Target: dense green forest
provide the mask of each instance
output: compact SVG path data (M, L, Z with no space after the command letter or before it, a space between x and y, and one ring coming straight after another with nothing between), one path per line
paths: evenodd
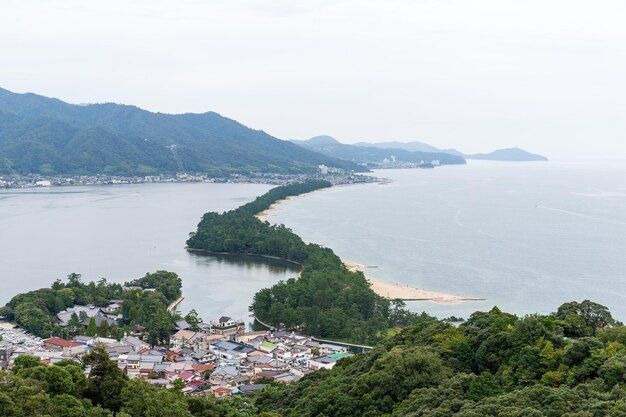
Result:
M257 317L264 322L321 337L371 343L383 337L389 328L409 324L417 316L403 308L403 303L399 301L392 302L374 294L362 272L349 272L331 249L303 242L301 238L283 225L271 225L258 219L255 214L266 209L277 200L330 186L326 181L312 181L274 188L254 201L239 208L222 214L212 212L204 214L196 232L191 234L187 244L189 248L218 252L242 253L278 257L300 264L302 268L300 277L287 280L255 294L252 309Z
M415 324L378 344L371 352L342 360L332 370L316 372L289 386L272 386L258 395L255 405L262 411L272 411L284 417L339 417L366 416L441 417L448 416L471 417L493 416L510 417L557 417L626 416L626 327L615 322L606 308L590 301L566 303L551 315L531 315L520 318L494 308L488 312L476 312L458 328L448 323L424 316Z
M123 300L121 307L124 322L117 326L103 323L101 327L95 330L96 334L106 337L110 336L118 339L134 325L139 324L146 328L148 335L148 342L154 345L160 342L167 342L174 324L174 318L167 311L167 306L181 295L182 280L174 273L165 271L158 271L122 285L108 282L104 278L97 282L83 283L79 274L70 274L66 283L56 280L50 288L44 288L16 295L0 310L0 316L13 320L23 328L40 337L60 336L65 338L86 332L93 332L93 329L84 329L80 324L82 317L72 317L67 327L62 327L55 323L55 316L60 312L75 305L93 305L103 307L109 305L111 299ZM152 289L155 291L142 291L145 289Z
M276 138L262 131L252 129L213 112L175 115L149 112L134 106L112 104L72 105L59 100L32 94L17 94L0 88L0 174L20 174L35 173L49 175L62 174L85 175L105 174L114 175L150 175L181 172L200 173L217 176L255 172L292 174L316 172L320 164L348 170L365 171L363 167L348 161L332 158Z

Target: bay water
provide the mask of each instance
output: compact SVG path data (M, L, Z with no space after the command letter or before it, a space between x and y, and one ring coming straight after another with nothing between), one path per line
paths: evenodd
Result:
M342 258L376 267L364 271L373 278L441 292L483 298L487 300L449 304L420 301L406 303L414 311L424 311L440 317L459 316L467 318L473 311L489 309L494 306L521 315L534 312L547 313L554 311L564 302L589 299L609 307L616 318L626 321L626 165L622 162L556 162L516 163L471 161L465 166L449 166L428 170L383 170L375 172L376 176L389 179L389 183L339 187L312 193L281 204L270 214L268 220L286 224L304 239L330 247Z
M446 304L423 301L407 302L409 308L442 317L455 316L467 317L474 311L497 307L516 314L549 313L566 301L590 299L609 307L617 319L626 320L626 164L577 162L511 163L470 161L468 165L422 170L383 170L373 173L389 182L337 187L312 193L285 202L269 213L268 221L284 223L304 239L330 247L342 258L376 267L365 270L373 278L446 293L478 297L486 300ZM77 271L87 281L102 278L121 283L160 269L177 272L183 280L185 301L180 307L184 312L194 307L206 321L225 315L245 319L254 293L296 273L289 265L244 257L218 257L190 254L183 248L188 233L194 230L203 212L230 210L269 190L272 186L244 184L146 184L130 185L0 190L0 303L4 303L17 293L48 286L56 279Z
M106 277L108 281L122 283L158 270L174 271L182 278L184 301L179 307L183 312L195 308L204 320L213 320L225 315L247 320L249 305L255 292L296 274L295 270L282 263L246 258L205 256L188 253L184 248L188 233L194 231L202 215L208 211L222 211L236 208L270 189L269 185L239 184L186 183L182 184L143 184L133 185L60 187L0 191L0 302L3 306L14 294L49 286L58 278L63 279L72 272L81 273L85 282Z

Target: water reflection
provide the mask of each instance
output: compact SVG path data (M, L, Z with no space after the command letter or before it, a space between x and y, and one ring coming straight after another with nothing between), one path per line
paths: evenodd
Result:
M236 254L222 254L200 253L191 253L191 255L199 258L195 261L199 264L209 265L214 264L220 265L225 264L242 268L248 273L257 271L266 270L272 273L282 274L290 272L296 274L298 270L297 266L290 262L284 260L268 258L259 256Z
M205 321L215 320L223 315L245 320L250 316L249 307L256 292L269 287L280 281L295 277L299 270L296 266L286 261L246 255L234 255L199 253L188 253L187 265L183 279L183 294L186 300L178 307L184 312L194 308Z

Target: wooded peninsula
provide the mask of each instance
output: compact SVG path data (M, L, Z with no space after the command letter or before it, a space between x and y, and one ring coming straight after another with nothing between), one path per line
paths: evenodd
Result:
M279 200L332 186L328 181L308 181L274 188L251 202L231 211L220 213L211 212L205 214L199 224L196 232L191 234L187 244L191 250L204 250L208 252L224 253L249 254L281 258L301 265L300 277L281 282L255 294L251 308L255 315L263 322L323 338L361 343L373 343L385 337L390 329L410 324L416 321L418 315L405 309L402 301L385 299L374 292L362 272L348 270L337 255L329 248L305 242L297 235L283 225L272 225L255 217Z

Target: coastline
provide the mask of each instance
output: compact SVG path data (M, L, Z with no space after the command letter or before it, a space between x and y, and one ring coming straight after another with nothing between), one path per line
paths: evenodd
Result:
M297 196L290 196L285 199L283 199L279 200L272 204L271 204L269 208L261 212L256 214L255 217L264 222L269 221L268 218L270 214L278 208L278 206L290 200L294 200ZM310 193L305 193L308 194Z
M346 259L342 259L343 264L348 270L363 272L370 285L371 289L379 296L389 299L399 299L405 301L431 301L440 304L450 304L468 301L480 301L486 299L482 298L460 295L450 294L423 289L397 283L379 280L367 276L364 272L365 269L376 268L376 266L357 263ZM269 215L281 205L291 200L311 193L307 193L296 196L291 196L276 202L267 209L257 214L256 217L263 222L268 221ZM324 190L316 190L315 193ZM305 241L308 245L310 242Z
M431 301L440 304L448 304L466 301L475 301L484 300L484 298L479 298L460 295L456 295L427 290L410 286L371 278L366 275L366 278L370 284L372 290L378 295L384 298L391 299L399 299L405 301ZM370 268L376 268L376 266L357 263L352 261L342 259L343 264L349 270L354 272L359 271L364 273L364 270Z
M294 261L274 256L267 255L263 255L251 253L243 253L223 252L219 252L211 251L204 249L200 249L185 247L185 251L186 250L191 253L209 255L230 256L232 257L241 256L257 258L262 258L270 260L278 261L293 265L301 269L302 265Z
M281 205L285 203L311 194L320 192L337 187L343 187L359 185L364 184L371 184L375 183L385 185L392 181L385 179L379 179L378 181L363 183L334 184L329 188L324 188L293 196L286 197L285 199L278 200L265 210L254 215L259 219L264 222L269 221L268 218L270 214L274 211ZM308 244L313 242L303 241Z

